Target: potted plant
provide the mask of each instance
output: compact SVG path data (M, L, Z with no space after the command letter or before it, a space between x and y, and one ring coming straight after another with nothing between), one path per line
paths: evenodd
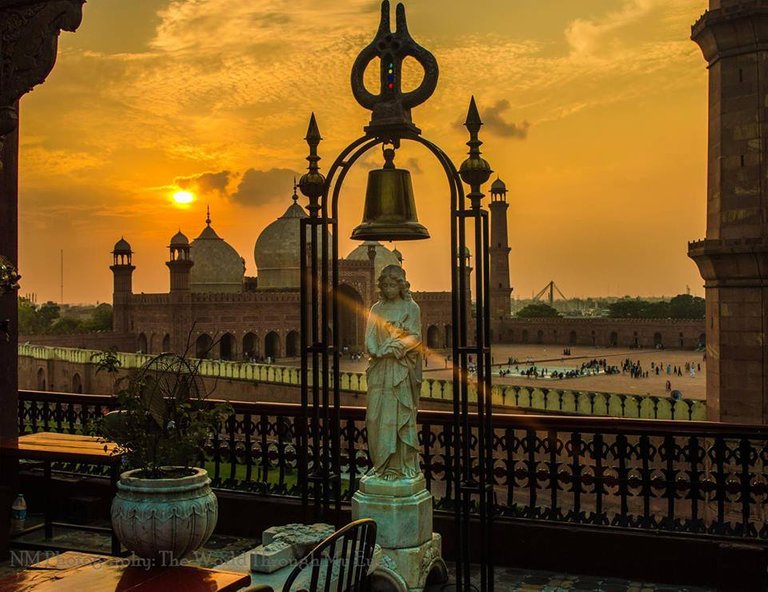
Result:
M105 416L100 423L100 433L107 440L116 443L118 452L123 455L126 472L121 474L111 512L112 526L121 543L138 556L167 562L178 560L202 546L214 531L218 515L218 506L206 470L194 465L201 457L204 444L219 422L233 411L228 404L211 405L207 403L197 364L175 354L161 354L154 357L137 371L117 382L116 397L120 408Z

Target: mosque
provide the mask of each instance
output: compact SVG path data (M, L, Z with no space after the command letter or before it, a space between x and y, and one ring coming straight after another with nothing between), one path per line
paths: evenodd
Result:
M202 231L192 242L180 231L170 239L168 260L170 291L162 294L134 294L132 288L133 262L131 245L122 237L115 245L113 252L113 332L136 337L136 350L152 354L166 351L185 352L193 356L229 360L270 360L300 356L300 220L308 216L294 189L291 203L284 214L267 226L255 241L254 256L258 277L245 277L245 259L215 231L209 213ZM388 265L402 265L402 254L374 241L365 241L339 261L339 292L341 296L341 317L338 328L342 350L351 354L362 351L367 311L378 298L376 281L381 270ZM509 278L506 185L497 179L492 185L490 209L493 247L491 253L492 309L498 320L509 316L511 291ZM451 292L441 292L413 292L414 300L421 306L423 339L429 348L451 348Z

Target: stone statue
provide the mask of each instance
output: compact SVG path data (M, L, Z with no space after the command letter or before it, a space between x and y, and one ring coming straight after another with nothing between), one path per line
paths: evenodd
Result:
M369 450L373 463L369 476L389 481L417 478L421 476L418 455L419 450L416 419L422 376L422 348L420 308L411 298L404 270L395 264L383 268L378 281L380 300L372 306L368 318L366 334L366 348L370 357L367 372L368 387L366 424Z

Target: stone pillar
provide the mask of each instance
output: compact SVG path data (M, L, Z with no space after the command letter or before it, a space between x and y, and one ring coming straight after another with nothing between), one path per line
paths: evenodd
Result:
M705 282L707 354L707 403L709 420L763 424L768 423L768 219L768 164L765 153L768 146L767 106L764 99L768 94L768 5L746 0L712 0L710 8L692 28L692 39L700 46L709 68L709 121L707 219L706 239L689 244L688 254L697 264Z
M0 253L6 256L13 264L17 264L18 242L18 123L19 101L23 95L45 80L56 60L58 36L61 30L75 31L81 22L83 0L0 0ZM9 319L9 339L0 343L0 439L15 439L17 435L18 378L17 373L18 360L17 351L18 332L17 321L17 301L13 295L0 296L0 320ZM8 494L7 486L12 486L17 472L11 460L0 458L0 517L7 515L6 506ZM0 528L0 559L5 558L8 551L7 528Z

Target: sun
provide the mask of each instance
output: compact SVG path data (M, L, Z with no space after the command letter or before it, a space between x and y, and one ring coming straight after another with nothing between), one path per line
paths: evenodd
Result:
M176 204L185 205L192 203L195 199L194 194L188 191L178 191L173 194L173 200Z

